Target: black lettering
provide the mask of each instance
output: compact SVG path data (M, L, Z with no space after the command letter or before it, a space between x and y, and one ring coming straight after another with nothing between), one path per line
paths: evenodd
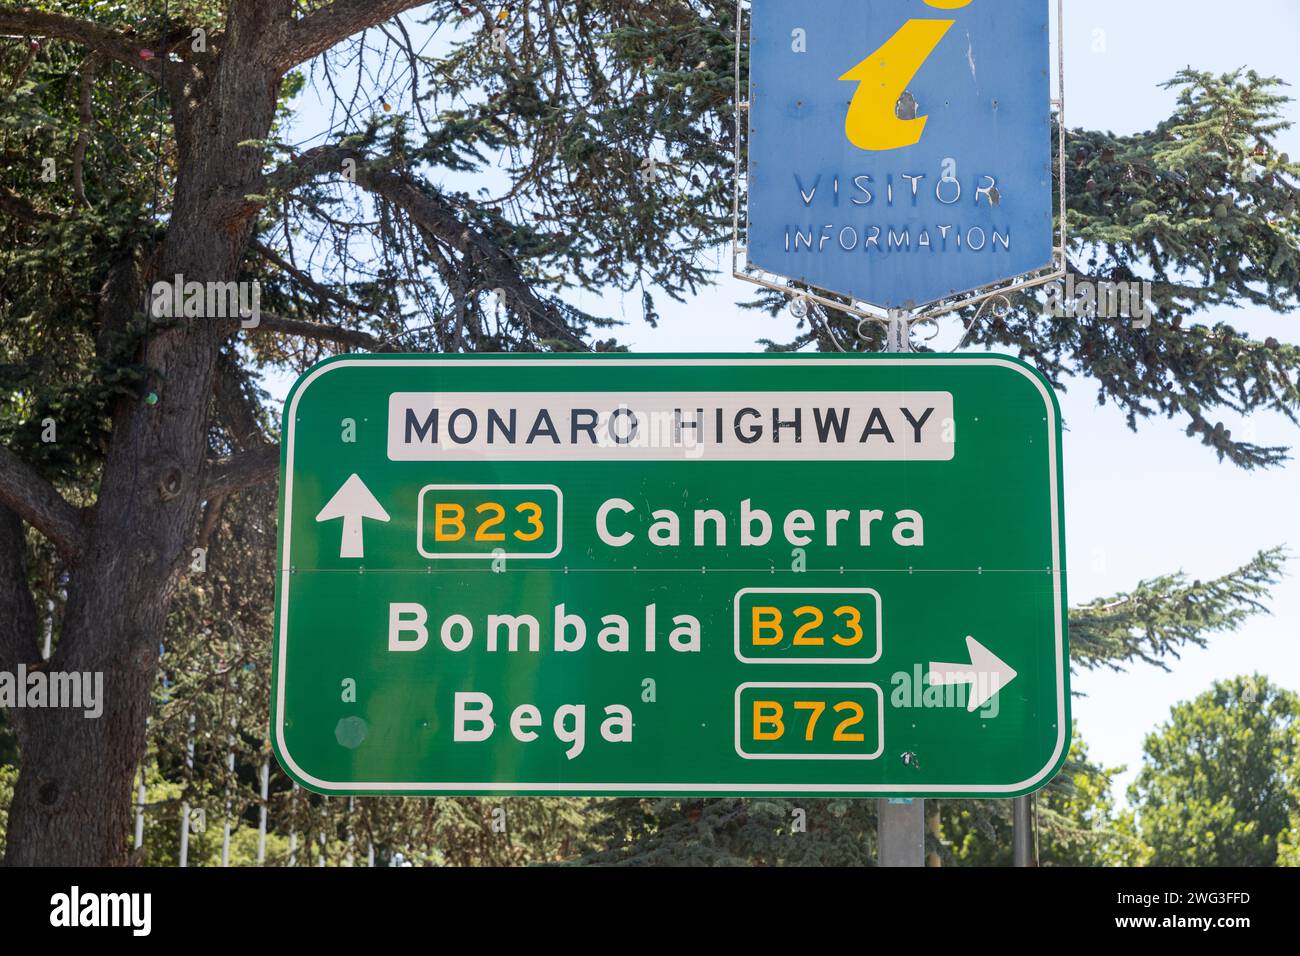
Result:
M793 428L795 435L795 444L801 443L802 439L801 423L802 419L802 408L795 408L793 421L781 422L780 417L780 410L775 408L772 410L773 430L773 444L779 444L781 429L786 428Z
M571 416L571 444L578 445L578 432L586 432L592 445L597 444L596 429L599 417L597 412L592 409L573 409Z
M762 426L754 426L747 437L741 430L741 418L746 417L761 419L761 415L756 408L747 407L736 413L733 424L734 431L738 439L744 444L752 444L760 440L762 433Z
M538 414L533 427L526 441L527 444L532 444L538 436L544 434L548 435L557 446L561 441L549 413L543 408Z
M829 432L834 431L836 442L843 443L846 439L846 434L850 409L842 409L842 418L839 409L825 409L826 417L824 421L821 409L814 408L813 413L820 442L824 444L828 442Z
M448 433L453 442L460 444L465 444L472 442L477 433L478 422L474 412L470 409L461 408L456 410L449 416L448 425ZM456 426L457 420L466 418L469 420L470 426L469 434L463 437L456 434Z
M894 443L894 439L880 409L874 407L860 439L860 443L865 443L874 435L883 435L888 443Z
M696 434L698 438L704 413L703 409L697 409L697 417L695 421L687 422L683 421L681 408L674 409L674 420L675 424L674 441L679 443L683 440L682 429L691 428L696 429Z
M437 432L439 411L436 407L432 409L422 426L412 409L407 408L405 422L405 442L408 444L412 443L412 430L416 433L416 441L425 441L427 436L431 436L432 442L436 444L438 440Z
M626 445L632 442L637 434L638 422L634 412L630 408L620 407L611 413L609 424L609 431L616 444ZM628 418L631 427L621 437L615 426L615 419L620 416Z
M909 409L905 408L900 409L902 413L907 419L914 429L914 439L917 444L921 443L922 439L921 433L925 424L936 410L932 407L926 410L919 421L915 419Z
M513 408L509 412L509 419L508 424L503 420L495 409L489 409L488 415L487 436L488 445L494 442L494 434L498 430L504 435L508 443L512 444L516 443L517 425L517 410Z

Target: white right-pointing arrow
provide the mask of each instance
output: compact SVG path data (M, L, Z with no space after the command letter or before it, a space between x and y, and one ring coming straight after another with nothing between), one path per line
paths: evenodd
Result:
M967 711L974 712L1017 677L1017 672L971 636L966 636L966 642L971 662L967 664L931 662L928 677L930 685L971 684L972 688L968 694Z

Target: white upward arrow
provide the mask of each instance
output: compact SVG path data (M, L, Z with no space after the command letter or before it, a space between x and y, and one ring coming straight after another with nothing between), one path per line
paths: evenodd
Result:
M391 518L356 473L352 474L319 513L316 517L317 523L342 518L343 526L339 558L364 558L363 519L367 518L388 522Z
M1017 677L1017 672L971 636L966 636L966 642L971 662L966 664L931 662L928 677L930 685L969 684L973 685L968 695L967 711L974 712Z

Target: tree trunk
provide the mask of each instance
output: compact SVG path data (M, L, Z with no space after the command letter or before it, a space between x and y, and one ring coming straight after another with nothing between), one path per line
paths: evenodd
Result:
M125 862L131 814L130 797L132 779L143 745L144 719L147 711L156 655L135 655L134 659L122 659L104 672L104 713L97 719L87 719L80 710L52 709L25 713L20 726L21 768L10 809L5 865L82 866L117 865ZM56 656L49 665L54 670L69 670Z
M103 672L104 710L99 719L86 719L80 711L50 709L25 711L15 723L20 747L20 774L11 805L5 864L117 865L126 862L133 777L144 748L146 718L170 601L178 576L187 564L202 505L210 407L217 357L228 332L214 319L181 319L149 338L143 357L156 403L126 399L115 409L112 439L83 557L69 575L67 606L51 671ZM256 40L266 26L258 20L280 4L243 4L244 19L231 18L225 51L197 102L173 103L180 168L158 279L202 282L235 280L258 208L246 198L262 185L262 149L236 145L269 136L279 89L278 71L258 58Z

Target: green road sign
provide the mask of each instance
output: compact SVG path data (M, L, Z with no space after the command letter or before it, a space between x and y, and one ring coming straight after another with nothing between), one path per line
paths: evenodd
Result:
M284 413L272 737L281 766L302 785L322 793L1014 796L1042 787L1065 760L1070 728L1059 410L1050 387L1028 365L997 356L347 356L318 365L298 380Z

